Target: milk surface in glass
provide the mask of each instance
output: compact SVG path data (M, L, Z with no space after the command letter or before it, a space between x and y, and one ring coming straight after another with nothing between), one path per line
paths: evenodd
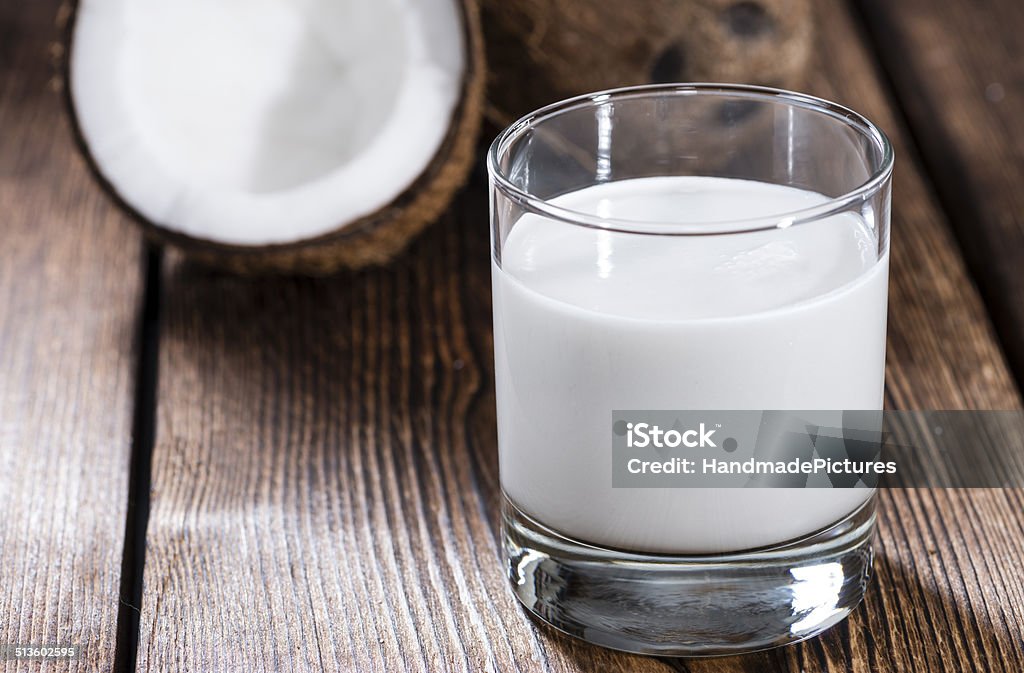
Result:
M710 236L665 236L612 232L525 214L512 228L493 267L496 382L501 481L506 495L524 512L558 532L580 541L629 550L674 553L718 553L778 544L825 528L859 507L871 494L865 489L612 489L611 412L615 409L878 409L882 408L888 255L881 253L872 221L846 212L819 220L759 232ZM673 224L721 222L793 212L827 202L826 196L795 188L739 179L700 177L655 177L604 183L551 199L552 205L608 218Z

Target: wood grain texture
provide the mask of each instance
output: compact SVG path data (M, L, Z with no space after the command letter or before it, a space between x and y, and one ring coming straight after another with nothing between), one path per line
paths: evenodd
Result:
M69 663L0 661L0 671L109 670L113 663L131 442L134 356L133 343L141 289L141 241L95 187L73 145L54 77L52 42L57 37L56 1L0 4L0 307L0 643L76 643L85 646L85 658Z
M1021 493L1013 491L890 491L883 495L877 573L865 604L846 622L807 644L743 658L686 661L641 658L591 647L532 624L514 602L502 575L497 537L498 473L495 441L485 195L480 174L454 208L391 268L322 279L239 279L172 260L165 274L156 442L138 670L295 671L790 671L1019 671L1024 663L1020 634L1024 624L1024 588L1018 571L1024 537ZM820 54L811 89L862 109L897 137L899 157L896 177L888 403L904 408L1016 408L1021 402L942 215L906 150L854 23L840 0L819 3Z
M1020 396L997 344L990 321L967 272L947 220L928 185L922 179L916 151L904 142L905 134L883 93L884 88L851 14L837 1L817 3L818 12L820 68L811 75L807 92L838 101L863 113L883 128L893 141L897 157L894 175L887 378L887 403L894 408L910 409L1019 408Z
M904 109L918 139L923 160L947 211L992 317L1018 381L1024 381L1024 189L1024 45L1024 4L1018 0L948 0L938 5L928 0L859 0L866 24L893 84L892 90Z
M656 670L659 664L589 649L539 635L513 604L500 572L494 528L497 485L487 351L470 336L487 331L484 202L476 198L467 218L448 217L392 269L321 280L241 280L178 264L168 270L156 448L139 670L340 671L536 670L546 663L562 670L579 670L577 655L611 670ZM482 407L486 431L472 423Z

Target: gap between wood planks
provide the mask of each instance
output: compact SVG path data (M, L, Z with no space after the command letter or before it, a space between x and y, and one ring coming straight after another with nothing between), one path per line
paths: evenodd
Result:
M137 330L137 352L127 510L121 571L114 664L113 673L132 673L136 670L145 559L147 526L149 517L152 457L155 439L156 389L157 391L162 287L162 249L144 242L143 275L145 282Z

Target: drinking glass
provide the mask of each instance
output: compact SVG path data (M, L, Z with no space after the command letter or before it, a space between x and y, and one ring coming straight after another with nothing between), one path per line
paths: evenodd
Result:
M827 414L882 409L883 396L892 147L880 129L853 110L811 96L761 87L714 84L673 84L620 89L572 98L527 115L501 133L489 150L495 374L505 562L513 593L532 614L566 633L615 649L658 655L719 655L763 649L811 637L844 618L863 597L871 566L876 493L873 488L767 487L753 480L738 488L621 485L611 444L627 430L613 419L624 410L817 410Z

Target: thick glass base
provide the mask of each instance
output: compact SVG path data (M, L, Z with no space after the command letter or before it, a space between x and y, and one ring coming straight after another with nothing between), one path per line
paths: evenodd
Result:
M872 561L871 538L875 519L874 498L844 520L807 538L769 549L702 556L667 556L600 548L561 536L523 513L505 497L503 507L503 535L509 578L516 597L537 617L565 633L602 646L634 653L671 656L703 656L735 654L760 650L800 641L818 634L845 618L864 596Z

